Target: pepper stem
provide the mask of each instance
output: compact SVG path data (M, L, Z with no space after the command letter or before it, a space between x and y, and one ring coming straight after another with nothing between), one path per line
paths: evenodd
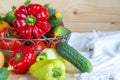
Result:
M53 75L54 77L59 79L62 75L62 70L61 72L60 68L54 68L53 71Z
M12 7L12 11L15 11L16 7L16 6L13 5Z
M14 70L13 66L9 65L7 69L10 70Z
M22 53L20 52L17 54L16 55L14 58L16 60L18 60L22 58Z
M44 53L40 54L38 57L37 55L36 61L45 60L47 60L47 55Z
M27 15L26 21L28 25L32 26L36 23L36 19L33 15L29 15L28 17Z
M42 36L43 38L51 42L55 45L56 43L52 40L43 35Z
M25 6L28 6L31 2L31 0L26 0L24 3Z

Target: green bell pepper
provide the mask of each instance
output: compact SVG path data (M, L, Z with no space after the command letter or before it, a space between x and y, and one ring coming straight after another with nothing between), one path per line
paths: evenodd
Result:
M71 64L66 60L60 56L58 54L56 50L54 49L56 48L47 48L45 49L37 56L36 61L44 60L55 59L59 59L64 62L64 63L66 66L66 67Z
M43 60L36 62L31 66L29 72L30 70L30 72L33 76L34 77L38 80L64 80L65 78L65 66L63 62L61 60L57 59L53 59L49 60Z
M41 53L37 56L36 61L45 60L54 59L58 58L57 55L57 53L55 49L53 48L46 48L41 52L39 52Z

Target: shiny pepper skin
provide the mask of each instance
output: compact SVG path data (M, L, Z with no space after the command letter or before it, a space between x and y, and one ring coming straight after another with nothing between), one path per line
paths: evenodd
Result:
M28 71L30 66L35 62L36 58L36 56L32 48L28 47L24 46L26 47L21 47L21 48L14 51L10 56L9 63L9 67L12 67L14 69L12 71L16 73L21 73L19 74L26 73Z
M15 13L15 20L13 21L13 25L17 30L18 35L22 36L20 37L23 38L27 39L36 38L40 38L49 31L50 31L50 25L47 21L49 17L49 14L47 9L40 4L29 4L28 6L22 5L17 9L16 8L14 15Z
M66 69L65 65L61 60L57 59L52 59L50 60L43 60L36 62L30 67L29 71L32 75L33 76L38 80L65 80L66 72L65 73Z

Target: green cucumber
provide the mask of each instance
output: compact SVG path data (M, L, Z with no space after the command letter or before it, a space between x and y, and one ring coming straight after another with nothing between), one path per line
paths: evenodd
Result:
M93 68L91 62L86 58L82 55L76 50L71 46L68 44L64 42L58 42L55 47L55 48L59 55L68 61L72 64L82 72L91 72Z

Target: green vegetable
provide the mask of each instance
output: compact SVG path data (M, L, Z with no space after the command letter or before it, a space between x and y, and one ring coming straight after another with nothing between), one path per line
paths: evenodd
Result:
M55 49L56 48L47 48L45 49L37 56L36 61L44 60L55 59L59 59L64 62L66 66L70 64L70 63L60 56L58 54Z
M93 68L91 62L86 58L82 55L76 50L72 47L66 43L62 42L58 42L55 47L56 50L60 56L67 60L82 72L91 72Z
M51 7L50 6L49 4L45 4L44 7L47 8L50 16L54 15L56 11L57 10Z
M7 68L3 67L1 68L0 69L0 80L7 80L9 75L9 70Z
M36 61L45 60L52 59L56 59L57 58L55 49L53 48L46 48L37 56Z
M50 22L51 28L53 28L59 25L62 21L63 17L62 13L58 12L57 11L54 15L50 16L50 18L48 20L49 24Z
M71 31L65 27L61 26L58 26L54 28L53 31L54 37L60 37L65 36L71 33Z
M17 8L14 6L12 6L12 10L10 11L4 16L4 20L10 24L12 27L12 22L15 18L14 14L14 10Z
M57 59L53 59L49 60L42 60L34 63L30 68L30 70L29 70L32 75L38 80L64 80L65 78L65 66L63 62L61 60Z

